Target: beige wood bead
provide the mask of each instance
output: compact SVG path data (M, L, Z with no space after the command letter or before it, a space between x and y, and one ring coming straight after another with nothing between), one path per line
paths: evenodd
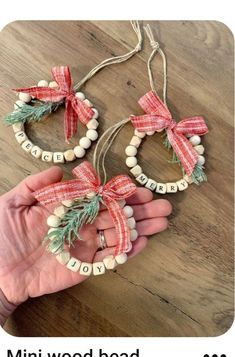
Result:
M126 163L127 167L131 168L132 167L136 166L137 164L137 158L134 156L130 156L126 158Z
M86 99L84 101L85 105L86 103L89 107L93 107L93 105L90 100Z
M66 206L62 205L59 206L54 209L54 213L57 217L62 218L63 218L65 214L68 210L68 208Z
M93 192L90 192L87 194L86 195L87 198L90 199L91 199L96 196L96 192L92 191Z
M93 119L97 119L99 117L99 113L97 109L96 108L92 108L93 112L92 120Z
M84 93L80 92L77 92L75 95L78 99L82 101L85 100L85 97Z
M132 207L127 205L123 208L123 212L125 216L125 217L129 218L133 216L134 211Z
M42 155L41 157L42 161L47 162L52 162L53 160L53 153L48 151L44 151L43 150Z
M155 132L156 131L149 131L145 133L149 136L152 136Z
M105 273L105 266L103 262L95 262L97 263L93 263L93 274L96 275L100 275Z
M125 253L123 253L115 257L116 262L119 264L124 264L127 260L127 254Z
M74 147L74 153L77 158L81 158L84 157L86 152L85 149L78 145L79 146Z
M147 184L146 182L145 187L152 191L153 191L155 190L157 186L157 182L151 179L148 179Z
M84 137L79 140L79 144L82 148L87 149L91 146L91 140L89 138L85 137Z
M50 232L54 232L58 229L56 228L50 228L47 233L48 234L52 233ZM55 238L56 237L56 233L55 235L52 235L48 238L51 240Z
M176 183L174 182L169 182L171 183L166 183L167 193L173 193L177 192L177 188L178 188Z
M166 184L162 183L157 183L157 186L155 192L156 192L160 194L165 194L167 190Z
M21 146L23 150L25 150L27 152L31 152L31 151L33 147L33 143L29 140L27 140L23 142Z
M138 233L136 229L132 229L130 232L130 239L131 241L135 241L138 237Z
M93 263L90 263L82 262L80 267L79 272L80 274L86 276L90 276L92 272L93 267L92 264Z
M134 229L136 226L136 222L134 218L135 217L132 217L127 219L128 226L130 229Z
M203 166L205 163L205 157L201 155L199 155L198 158L197 164L201 166Z
M15 135L15 137L18 143L21 144L28 139L24 131L18 131Z
M137 153L137 148L134 146L130 145L126 147L125 152L127 156L135 156Z
M71 257L66 266L68 269L74 272L78 272L79 269L81 265L81 261L73 257Z
M193 182L192 177L187 175L184 175L183 179L186 181L187 181L188 184L192 184Z
M53 155L53 162L56 163L64 163L64 156L63 152L54 152Z
M87 126L88 129L97 129L98 125L99 127L99 122L94 118L92 119L88 122L86 126Z
M17 100L14 105L14 109L17 110L21 108L21 106L22 108L24 104L25 106L25 102L24 102L21 100Z
M59 86L57 82L56 81L52 81L50 82L49 83L49 87L53 89L55 89L59 88Z
M61 219L55 215L50 215L47 219L47 225L50 227L56 228L59 227L61 223Z
M32 98L31 95L30 95L27 93L19 93L19 100L23 101L24 103L28 103L30 102Z
M142 140L137 136L133 136L130 142L130 145L132 145L136 147L137 149L140 145Z
M123 208L126 204L126 200L124 199L120 200L119 199L118 203L121 208Z
M97 140L98 136L98 134L96 130L94 129L89 129L86 133L86 137L90 139L92 141L93 141Z
M71 162L75 160L76 158L76 156L73 149L70 149L64 152L64 157L66 161Z
M48 81L44 80L40 80L37 85L39 87L48 87L49 85Z
M24 124L21 122L19 122L12 125L12 127L14 132L16 133L20 131L24 131Z
M180 191L185 191L183 190L187 189L188 185L187 181L183 179L180 180L176 182L176 183L178 187L179 192Z
M130 169L130 171L135 177L139 176L142 172L142 168L138 165L134 166L134 167Z
M148 178L145 174L141 173L140 175L136 177L136 181L140 183L141 185L145 185L147 183L148 179Z
M205 149L203 145L197 145L195 146L194 147L194 148L197 152L199 155L203 155L205 150Z
M134 132L135 136L136 136L142 139L143 138L147 135L146 134L145 132L139 132L136 128Z
M61 264L64 265L65 265L69 262L70 258L70 253L68 251L64 250L62 252L57 255L56 256L57 261Z
M113 269L118 265L116 261L112 255L110 255L106 256L103 260L103 264L104 263L106 269L111 270L109 269Z
M37 146L33 146L31 150L32 157L33 156L36 158L40 158L42 155L43 150Z
M61 203L66 207L70 208L73 204L75 202L72 200L63 200Z

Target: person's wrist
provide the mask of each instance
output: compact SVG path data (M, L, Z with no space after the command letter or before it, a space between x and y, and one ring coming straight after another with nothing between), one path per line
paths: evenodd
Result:
M6 321L11 314L13 313L17 306L9 302L5 296L3 292L0 287L0 326L3 326Z

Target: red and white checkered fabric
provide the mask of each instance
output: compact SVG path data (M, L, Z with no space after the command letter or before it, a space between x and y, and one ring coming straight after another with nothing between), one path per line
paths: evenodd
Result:
M172 119L172 116L165 104L161 100L152 90L142 97L140 99L138 103L147 114L139 116L132 115L130 119L134 127L140 132L157 131L157 130L166 129L168 139L172 146L172 147L185 170L188 175L191 175L198 160L198 154L186 137L186 135L204 135L209 131L203 117L199 116L186 118L177 123L177 122Z
M77 130L77 126L78 118L85 126L92 117L94 113L92 109L87 104L80 100L76 97L72 87L72 83L70 70L68 66L59 66L52 68L52 77L57 83L59 88L41 87L34 87L13 89L15 90L13 91L27 93L40 100L46 102L59 102L65 99L65 105L64 128L66 140L70 140Z
M45 205L56 202L60 202L64 200L73 199L82 197L91 192L95 192L101 196L110 214L113 221L117 236L117 243L115 251L115 256L127 251L130 243L130 230L125 216L121 207L119 206L118 201L127 198L136 192L136 186L127 175L120 175L113 178L106 184L102 187L101 182L94 169L89 162L85 161L72 170L76 179L57 183L34 192L34 196L41 204Z

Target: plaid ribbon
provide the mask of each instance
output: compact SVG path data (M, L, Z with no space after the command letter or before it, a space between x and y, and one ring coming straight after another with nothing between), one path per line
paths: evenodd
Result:
M65 99L64 131L65 131L66 140L70 140L77 130L77 126L78 118L85 126L92 117L94 113L92 109L85 103L76 97L73 90L70 70L68 66L58 66L52 68L52 73L53 79L58 83L58 88L42 87L34 87L13 89L15 90L13 91L27 93L31 95L36 98L45 102L59 102Z
M141 132L156 131L166 129L167 136L170 143L178 158L181 162L186 172L190 177L198 160L198 154L186 137L186 135L204 135L209 131L203 117L199 116L186 118L177 123L176 121L172 119L172 116L165 104L161 100L152 90L142 97L140 99L138 103L147 114L140 116L131 116L130 119L134 127Z
M130 243L130 231L127 220L122 210L117 201L124 199L134 194L136 190L136 186L127 175L120 175L113 178L106 184L102 187L100 179L89 162L85 161L73 169L72 173L77 178L72 180L56 183L34 192L34 196L41 204L45 205L56 202L60 202L64 200L74 199L79 197L83 197L90 192L95 192L101 196L110 214L114 224L117 236L117 243L115 251L115 256L127 251Z

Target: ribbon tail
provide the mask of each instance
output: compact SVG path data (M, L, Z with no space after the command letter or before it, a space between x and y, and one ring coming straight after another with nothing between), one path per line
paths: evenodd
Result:
M71 101L71 102L73 109L77 115L82 124L86 125L93 116L94 114L94 112L91 107L90 107L85 103L74 96Z
M122 209L119 205L117 201L113 200L106 200L105 202L106 204L112 219L113 220L117 238L117 243L114 255L115 257L120 254L127 252L129 248L130 242L130 230L128 226L127 220L124 214Z
M64 119L64 129L66 141L69 141L77 131L77 127L78 117L77 113L75 112L72 105L71 100L67 99L66 101L66 105Z

